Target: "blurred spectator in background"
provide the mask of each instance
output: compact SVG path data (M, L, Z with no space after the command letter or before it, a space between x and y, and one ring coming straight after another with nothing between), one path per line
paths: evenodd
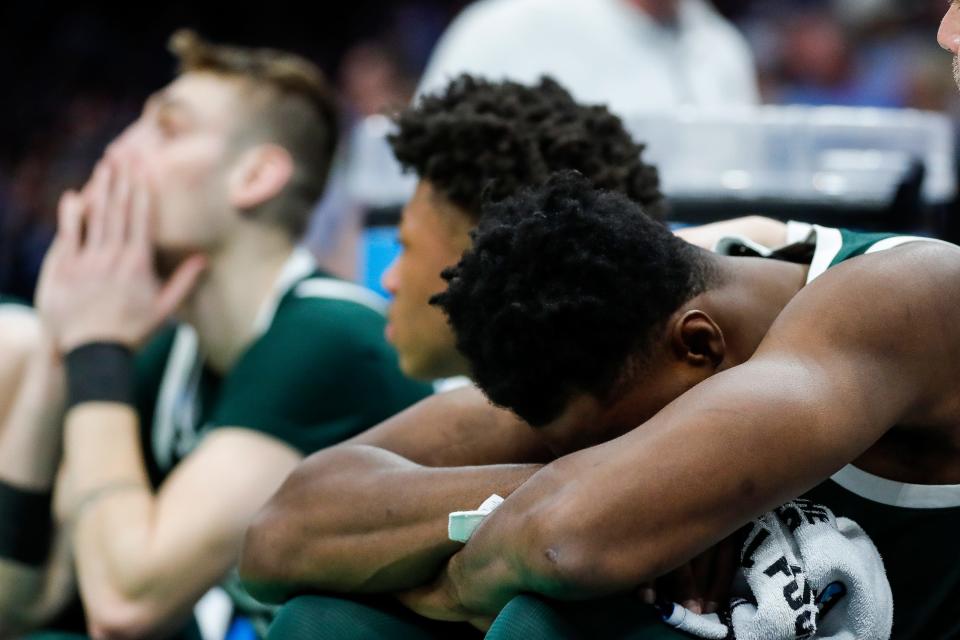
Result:
M139 7L95 1L81 5L41 4L18 0L0 5L0 23L9 27L0 43L0 57L9 62L5 82L7 100L0 101L0 129L5 143L0 147L0 292L31 299L41 258L52 236L52 216L57 198L66 186L79 187L92 168L100 149L134 118L148 92L167 79L171 68L161 46L174 27L187 23L227 40L255 45L266 44L298 51L335 76L348 51L359 43L385 45L394 62L402 61L404 84L412 87L439 34L463 0L359 0L317 8L275 12L264 22L261 9L236 6L227 14L218 7L177 0L151 7L151 21L143 22ZM328 238L324 227L338 228L340 212L332 208L333 220L318 220L307 237L308 245L322 257L352 249L349 239ZM356 84L352 71L340 73L348 110L353 110L352 98L380 91L345 87ZM366 74L371 65L359 64Z
M466 72L496 80L507 78L521 82L534 82L541 74L548 74L567 87L579 101L607 104L613 112L623 115L683 105L716 106L757 104L758 92L752 55L744 37L704 0L480 0L463 11L439 41L418 89L421 94L442 87L457 73Z
M868 0L849 2L818 0L795 1L773 0L765 3L755 2L744 13L741 23L756 55L764 102L788 104L864 106L953 110L957 101L949 81L940 71L940 52L927 36L942 12L942 2L926 1Z
M373 40L362 42L350 48L345 54L340 67L340 85L344 100L354 117L363 117L380 113L407 103L414 90L415 81L408 69L404 68L400 52L386 43Z
M413 93L418 75L449 18L446 12L424 3L406 2L392 4L386 26L379 34L372 34L347 48L340 61L337 77L345 116L342 147L338 152L326 193L313 215L304 242L324 268L341 277L358 279L364 259L361 236L364 224L380 203L395 209L393 185L399 180L401 193L405 188L412 192L413 182L401 176L398 165L382 148L370 149L368 128L376 129L390 126L384 114L406 107Z
M326 193L313 214L303 241L324 268L341 277L352 279L357 276L358 250L365 212L361 202L371 202L363 178L372 170L362 145L365 138L356 134L366 118L400 108L409 102L415 83L414 75L403 61L405 57L400 46L393 46L388 39L362 41L345 52L339 71L339 85L345 116L344 144L337 155Z
M0 103L0 282L0 291L31 298L40 256L49 239L52 204L64 186L77 186L92 167L96 150L131 119L149 88L159 85L170 71L160 44L176 25L188 23L229 40L289 48L302 52L338 78L344 106L351 115L325 204L314 217L305 242L329 270L350 277L357 271L357 239L366 209L397 204L384 202L397 168L359 149L353 126L384 127L384 118L366 118L394 102L404 104L440 33L458 8L466 6L439 43L419 91L438 89L461 70L534 82L541 72L550 72L585 102L604 102L625 115L637 102L649 106L757 102L753 60L757 61L762 102L914 107L960 114L960 101L940 67L941 57L928 36L942 16L944 0L713 0L716 10L705 0L478 0L355 0L322 6L323 18L303 12L278 12L265 22L253 10L237 5L230 13L183 0L171 0L155 7L149 24L142 22L136 7L96 2L61 6L13 0L0 6L0 24L17 25L0 44L0 54L11 63L4 84L10 98Z
M111 96L85 91L66 102L60 116L51 127L38 131L31 141L29 152L13 170L9 185L3 185L3 176L0 172L0 291L28 300L32 298L34 284L38 276L41 261L54 232L56 204L60 195L66 188L77 186L87 176L106 143L118 133L124 124L135 117L136 109L120 96Z

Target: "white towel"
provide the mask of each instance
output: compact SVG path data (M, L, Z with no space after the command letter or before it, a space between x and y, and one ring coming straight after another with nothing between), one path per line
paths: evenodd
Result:
M667 623L698 637L720 640L797 640L811 638L828 638L836 640L887 640L891 634L893 605L891 591L879 553L865 532L852 520L836 517L827 507L798 498L756 520L742 550L740 567L735 577L729 610L721 614L696 614L676 604L664 618Z

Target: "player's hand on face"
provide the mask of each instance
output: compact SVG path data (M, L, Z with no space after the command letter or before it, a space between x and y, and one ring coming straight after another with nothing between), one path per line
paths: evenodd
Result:
M80 193L69 191L62 195L58 208L58 227L54 242L45 258L37 294L37 308L61 352L67 352L85 343L96 341L119 342L132 348L140 344L179 306L195 285L205 265L204 257L196 254L185 260L167 282L161 282L154 269L151 236L151 200L147 182L127 165L101 160L89 182Z

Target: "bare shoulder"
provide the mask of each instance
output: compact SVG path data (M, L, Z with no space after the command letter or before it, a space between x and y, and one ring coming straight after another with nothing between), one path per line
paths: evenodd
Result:
M960 275L960 246L940 241L914 241L886 250L862 256L840 266L848 265L861 271L871 271L889 279L892 286L904 287L912 289L919 286L926 290L936 290L941 294L958 294L958 288L950 285L956 282L955 278Z
M757 354L785 353L829 369L823 375L877 378L873 384L915 389L916 397L942 394L944 381L956 379L960 372L960 334L956 329L960 321L960 247L936 242L912 242L894 248L853 258L828 270L798 293L775 321Z
M891 330L899 326L897 319L915 323L921 316L929 320L933 314L960 315L960 285L960 247L942 242L917 241L851 259L831 268L803 289L785 310L794 311L793 307L820 311L825 304L835 309L825 319L835 316L842 321L859 320L870 326L870 316L879 316L878 329L885 325Z

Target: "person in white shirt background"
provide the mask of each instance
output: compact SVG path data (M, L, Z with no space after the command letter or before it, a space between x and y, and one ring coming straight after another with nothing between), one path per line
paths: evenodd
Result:
M419 84L418 95L445 85L451 77L463 71L495 80L507 79L530 83L546 73L567 87L578 101L606 103L612 111L622 116L685 105L705 107L748 106L760 102L754 60L746 39L705 0L479 0L463 10L439 40Z

